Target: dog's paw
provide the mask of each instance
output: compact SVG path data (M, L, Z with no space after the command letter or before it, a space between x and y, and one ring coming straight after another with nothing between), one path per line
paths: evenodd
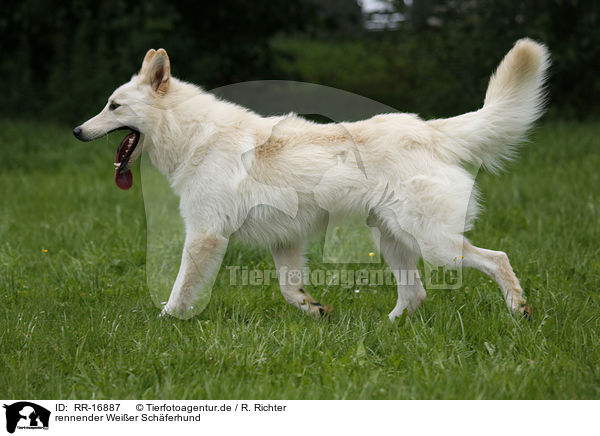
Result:
M309 313L319 318L325 318L330 316L334 308L330 305L323 305L320 303L316 301L309 303Z
M519 309L519 312L524 318L531 319L533 318L533 306L530 304L523 303Z
M171 305L167 304L162 310L160 316L161 318L187 320L193 317L195 313L193 306L186 307L182 307L178 305Z
M300 297L295 305L301 309L309 314L318 318L322 318L330 316L333 309L331 305L324 305L315 300L308 292L301 288L298 291L298 296Z
M524 301L523 301L518 304L514 304L512 308L512 313L517 316L520 316L524 318L529 319L531 320L533 316L533 305L529 304Z

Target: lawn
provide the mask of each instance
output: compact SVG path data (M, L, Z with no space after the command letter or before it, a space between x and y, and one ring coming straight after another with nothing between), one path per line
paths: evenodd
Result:
M486 208L469 236L477 245L506 251L535 312L531 321L509 315L497 286L480 272L465 270L461 290L430 290L428 299L414 317L391 324L386 315L394 306L395 290L393 285L353 287L315 287L308 290L320 300L335 307L330 320L311 319L285 303L276 285L230 286L228 265L274 267L268 250L231 244L206 311L189 320L160 319L146 282L146 221L138 163L132 190L120 191L113 182L112 158L120 135L85 144L76 142L67 126L2 121L0 129L0 397L18 399L101 399L148 398L195 399L271 398L290 399L515 399L600 398L600 171L600 124L546 121L507 172L499 176L479 173L478 180ZM324 238L315 238L310 247L312 268L333 268L320 262ZM375 263L361 267L380 268Z

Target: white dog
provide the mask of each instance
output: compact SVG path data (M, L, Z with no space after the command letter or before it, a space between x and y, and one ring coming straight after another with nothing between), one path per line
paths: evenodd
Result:
M543 86L550 58L545 46L523 38L510 50L490 80L482 109L448 119L425 121L412 114L385 114L357 122L318 124L292 114L278 117L264 117L237 105L219 99L196 86L171 77L169 59L164 49L148 51L140 71L111 95L105 108L96 116L73 130L77 139L91 141L119 128L130 130L116 152L115 179L118 186L127 190L133 181L129 169L144 148L155 166L164 174L179 198L186 235L180 270L163 313L186 318L198 297L211 287L233 232L249 243L267 244L272 250L283 295L290 304L320 316L331 310L314 300L299 284L291 285L288 275L303 269L303 243L307 237L328 223L320 203L327 202L329 212L342 214L356 210L369 213L381 234L381 252L398 281L398 301L389 316L392 321L406 310L410 315L427 296L420 280L410 284L401 282L398 271L415 270L420 257L435 265L474 267L496 280L511 311L530 314L521 287L505 253L474 247L462 235L471 226L478 209L473 191L474 177L460 165L466 161L495 171L512 155L513 147L524 140L527 131L543 111ZM288 188L296 195L279 195L267 203L278 207L259 206L273 193L272 186ZM298 210L293 217L284 210ZM313 194L318 184L319 200Z

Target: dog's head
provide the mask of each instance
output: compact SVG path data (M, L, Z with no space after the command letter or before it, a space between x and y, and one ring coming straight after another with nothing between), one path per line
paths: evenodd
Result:
M99 114L72 130L76 138L82 141L92 141L113 131L123 129L129 131L117 149L115 157L115 180L120 189L129 189L132 184L131 166L140 155L143 147L144 135L150 128L157 123L165 105L164 101L168 93L171 79L169 57L164 49L155 50L151 49L145 55L140 72L132 77L130 81L117 88L109 98L106 105Z

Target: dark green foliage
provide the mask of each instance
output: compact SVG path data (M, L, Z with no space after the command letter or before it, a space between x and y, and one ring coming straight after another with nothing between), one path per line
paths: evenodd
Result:
M501 0L485 0L473 2L457 2L450 0L415 0L413 8L422 5L419 14L438 18L442 25L437 31L441 46L435 54L441 53L444 58L434 61L445 68L452 68L464 76L486 79L499 60L518 38L529 37L547 44L552 54L550 93L552 110L562 115L588 117L593 110L598 116L598 106L591 96L600 92L600 80L597 73L600 69L600 34L597 30L600 25L600 3L593 0L535 0L523 1ZM457 89L466 90L471 96L475 90L468 80L462 80ZM431 33L431 29L419 33Z
M269 46L269 38L277 32L300 30L314 13L313 2L302 0L257 0L250 2L243 0L205 2L182 0L171 2L149 0L142 2L127 1L109 2L86 1L60 2L26 0L3 3L0 21L0 69L6 90L0 94L0 114L12 116L20 114L38 118L48 118L75 123L96 112L105 102L110 92L139 69L145 52L150 48L164 47L174 60L172 72L182 78L200 83L208 88L235 82L274 76L273 53Z
M447 0L414 0L411 7L399 0L390 1L406 18L395 31L368 32L363 29L360 8L355 0L234 0L212 1L176 0L167 3L155 0L102 2L87 0L65 2L38 0L6 0L0 12L0 116L59 120L73 125L93 114L104 104L110 92L136 72L147 49L165 47L173 60L173 74L208 88L249 80L264 79L286 79L314 81L372 97L400 110L443 116L477 108L480 104L489 74L517 38L529 36L547 44L552 52L551 112L563 116L584 118L599 115L595 97L600 91L600 31L600 3L594 0L535 0L524 2L497 0L462 2Z

